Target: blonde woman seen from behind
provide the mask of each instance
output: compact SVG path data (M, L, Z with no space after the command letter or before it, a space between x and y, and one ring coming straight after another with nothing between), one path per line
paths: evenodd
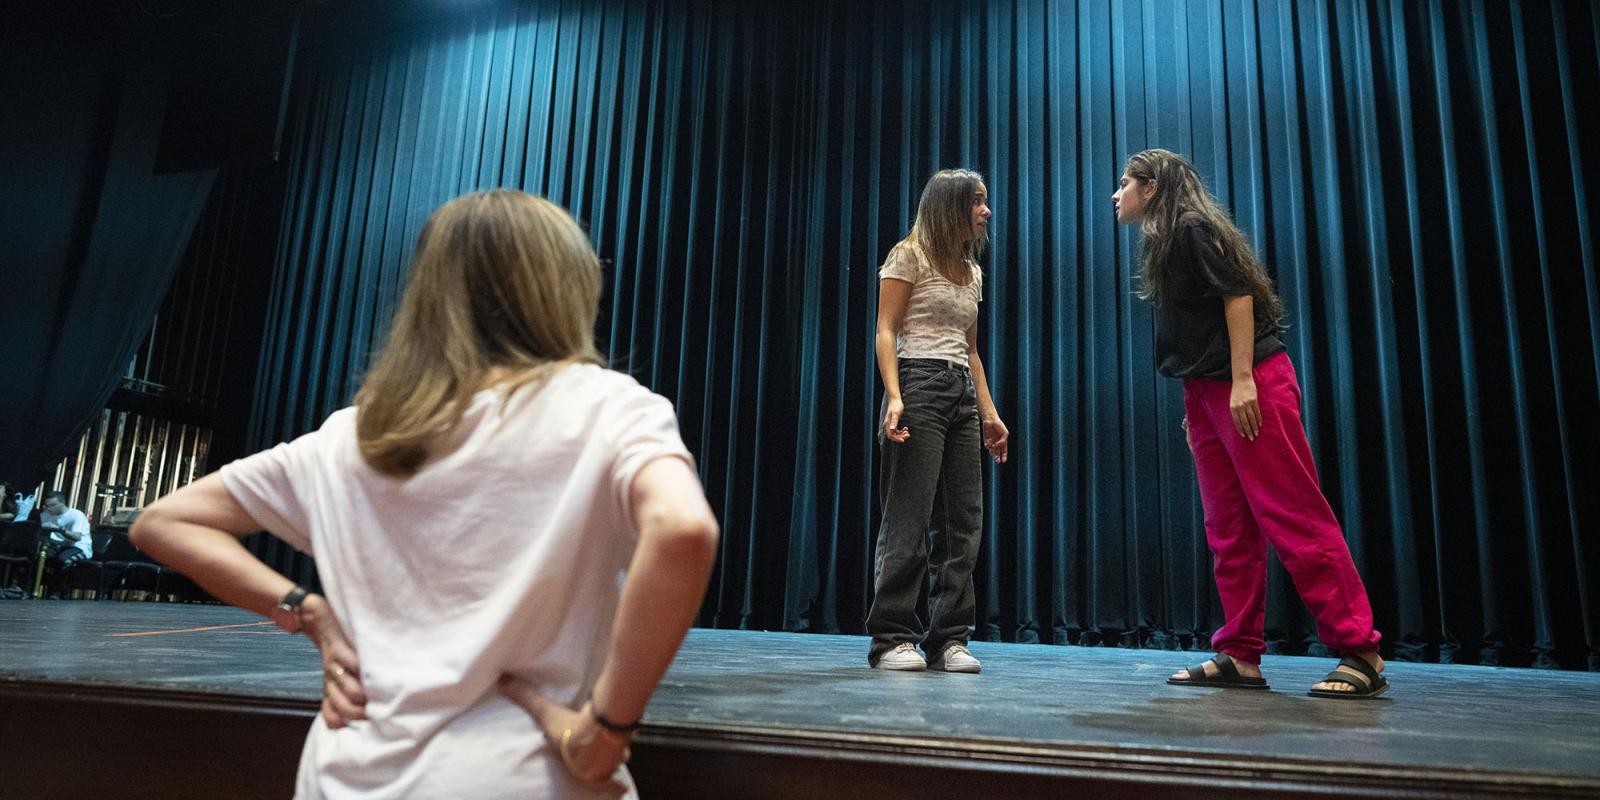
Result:
M501 189L458 198L435 211L419 238L409 283L385 347L351 407L334 413L317 431L229 465L151 505L132 530L137 545L196 580L219 598L307 634L321 650L326 700L302 750L296 798L615 797L635 794L624 763L634 727L699 608L719 534L669 403L622 374L603 369L592 341L600 290L599 266L589 241L566 212L544 199ZM237 538L263 528L316 558L325 595L309 594L250 555Z

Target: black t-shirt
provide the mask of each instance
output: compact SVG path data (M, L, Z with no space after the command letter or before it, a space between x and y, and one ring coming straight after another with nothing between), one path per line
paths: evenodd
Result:
M1197 220L1181 222L1168 257L1166 288L1156 311L1156 356L1160 373L1168 377L1232 380L1231 351L1225 315L1224 298L1252 294L1242 269L1222 257L1216 246L1208 223ZM1258 323L1253 363L1257 364L1286 349L1276 330L1263 331Z

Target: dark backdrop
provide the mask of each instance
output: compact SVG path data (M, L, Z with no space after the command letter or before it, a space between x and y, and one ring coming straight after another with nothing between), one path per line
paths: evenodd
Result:
M1136 236L1114 224L1109 197L1126 155L1152 145L1188 153L1273 269L1291 314L1288 342L1305 387L1305 418L1327 491L1372 594L1380 628L1400 657L1600 668L1599 542L1600 320L1593 233L1596 155L1579 132L1598 129L1600 7L1588 2L1174 1L931 3L566 2L502 3L358 23L326 11L307 21L307 61L296 88L293 157L250 440L259 447L302 433L349 399L402 289L409 250L427 213L452 195L506 185L550 196L587 222L611 268L600 333L614 362L673 400L726 535L700 623L722 627L860 632L871 589L873 423L878 389L871 355L877 264L908 227L922 180L938 167L967 166L986 172L995 215L979 338L1000 410L1013 431L1012 463L986 469L986 537L978 569L980 638L1201 648L1219 618L1190 460L1180 435L1180 386L1154 374L1150 310L1132 295ZM1311 622L1274 566L1268 623L1276 649L1313 649ZM268 542L260 551L288 572L311 569Z
M0 287L0 353L6 375L0 395L0 478L28 488L37 484L78 441L86 426L104 407L149 329L214 183L214 168L157 173L157 156L174 73L172 54L183 40L176 27L118 6L90 10L68 2L47 11L11 15L0 32Z

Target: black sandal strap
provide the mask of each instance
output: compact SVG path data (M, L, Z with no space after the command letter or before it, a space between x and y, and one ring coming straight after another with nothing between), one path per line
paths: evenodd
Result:
M1335 683L1344 683L1357 689L1359 694L1370 694L1387 684L1377 670L1359 656L1346 655L1341 658L1339 665L1345 670L1337 669L1327 675L1322 682Z
M1382 681L1379 673L1363 658L1353 655L1344 655L1339 662L1340 666L1344 666L1354 670L1366 678L1369 688L1380 685Z
M1199 667L1194 667L1184 668L1189 682L1202 682L1206 680L1203 665Z
M1359 694L1371 693L1372 684L1366 682L1364 676L1336 670L1329 673L1323 678L1322 683L1342 683L1357 689Z
M1242 677L1237 668L1232 658L1228 655L1220 653L1210 660L1217 665L1219 676L1232 681L1237 681Z

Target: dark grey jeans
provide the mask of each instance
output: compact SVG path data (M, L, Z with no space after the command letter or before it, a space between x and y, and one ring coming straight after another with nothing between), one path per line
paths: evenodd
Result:
M899 376L904 410L901 423L911 434L903 444L889 441L883 434L881 409L878 419L880 497L883 517L876 544L874 598L867 620L867 632L873 637L868 659L874 665L883 654L902 643L919 643L934 661L950 643L967 644L975 623L975 598L972 575L982 535L982 448L974 382L966 369L937 359L900 359ZM916 609L924 579L928 580L930 626L925 629Z

